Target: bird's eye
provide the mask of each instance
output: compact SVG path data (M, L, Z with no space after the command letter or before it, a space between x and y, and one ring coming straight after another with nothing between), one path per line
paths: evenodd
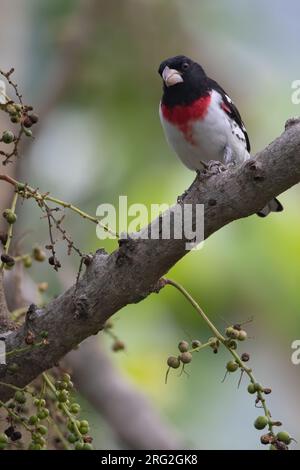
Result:
M184 71L188 69L189 67L189 63L185 62L184 62L182 66L182 70L184 70Z

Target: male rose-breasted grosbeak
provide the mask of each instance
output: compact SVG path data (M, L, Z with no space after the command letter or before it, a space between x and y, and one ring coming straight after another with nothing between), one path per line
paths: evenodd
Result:
M162 62L159 68L159 73L163 80L163 94L159 110L161 122L168 142L185 165L191 170L199 171L211 161L217 161L226 164L240 164L250 157L250 144L247 132L238 110L230 98L217 82L208 77L201 66L183 55L170 58ZM277 212L282 211L283 207L278 200L274 198L263 208L257 214L264 217L272 211Z

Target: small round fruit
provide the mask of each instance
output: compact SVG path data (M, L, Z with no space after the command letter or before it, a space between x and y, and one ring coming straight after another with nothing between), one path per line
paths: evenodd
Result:
M260 416L255 420L254 425L254 427L259 430L260 430L264 429L267 425L269 421L267 417L265 416Z
M62 380L65 382L69 382L71 381L71 377L70 374L66 373L65 372L62 376Z
M14 134L10 131L4 131L2 135L2 140L5 144L9 144L13 142L15 138Z
M88 443L84 443L83 448L83 450L93 450L93 448L92 444Z
M75 434L71 433L72 434L69 434L67 439L69 440L67 441L73 444L78 441L78 437Z
M38 430L36 431L42 435L46 435L48 431L47 427L43 425L38 425L36 429Z
M244 362L248 362L250 359L250 355L247 353L243 353L241 356L241 360Z
M28 422L30 425L34 425L37 424L37 423L39 420L38 416L34 415L33 415L29 417Z
M112 350L115 352L117 352L125 349L125 343L120 340L115 340L115 341L112 346Z
M32 265L32 259L30 255L28 255L24 257L23 260L23 266L26 268L30 268Z
M82 442L77 442L75 446L75 450L83 450L84 443Z
M174 369L175 369L179 368L180 364L180 362L179 358L174 356L170 356L167 360L167 362L168 366Z
M184 352L179 355L179 357L180 361L184 364L187 364L191 362L192 360L192 354L189 352Z
M18 431L14 431L11 436L10 438L12 439L10 440L14 442L21 439L22 437L22 433Z
M10 225L11 223L11 225L15 223L17 219L17 215L10 209L5 209L3 213L3 216Z
M18 403L22 404L26 403L26 397L25 393L21 391L17 391L14 396L14 400Z
M239 331L234 328L235 327L229 326L231 327L227 327L225 331L226 336L232 339L237 339L239 334Z
M244 330L240 330L238 336L238 338L236 338L240 341L243 341L247 339L247 332Z
M183 340L179 342L178 347L179 351L183 353L188 351L189 349L189 344L188 342Z
M247 391L248 389L248 393L253 394L255 394L257 390L256 389L255 384L251 383L248 386Z
M46 257L46 253L39 247L37 246L33 248L33 252L32 254L35 261L41 262L45 261Z
M2 443L7 444L8 442L8 438L6 434L5 433L1 433L0 436L0 443Z
M280 431L276 436L278 440L288 445L291 443L292 439L289 434L285 431Z
M78 414L80 411L80 405L78 403L74 403L70 406L69 411L73 414Z
M239 366L236 362L232 361L229 361L226 366L227 371L233 373L231 372L235 372L239 367Z

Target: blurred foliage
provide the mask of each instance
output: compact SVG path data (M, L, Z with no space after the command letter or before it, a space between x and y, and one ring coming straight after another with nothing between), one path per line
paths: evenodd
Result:
M181 53L194 57L228 90L240 109L250 135L254 153L283 131L285 119L300 112L291 102L291 83L299 74L294 45L299 43L300 31L293 26L300 9L297 0L290 1L288 10L284 1L231 1L226 2L196 1L131 0L106 2L99 0L100 6L96 30L61 103L48 118L29 160L22 162L25 179L61 197L67 197L88 212L95 213L97 205L103 202L117 204L119 195L128 195L128 203L172 203L192 181L193 174L184 168L168 148L161 131L158 114L161 85L156 69L164 57ZM249 347L255 367L269 379L274 393L273 410L280 402L280 416L299 439L297 397L300 384L298 369L290 361L290 345L300 330L299 301L300 256L299 243L299 187L280 196L286 212L262 220L254 216L227 226L207 240L201 250L192 252L168 273L188 288L211 318L222 328L227 323L254 318L249 328ZM115 329L127 345L127 352L116 355L115 360L122 371L133 379L181 431L188 445L203 448L252 448L257 446L257 433L251 425L257 413L243 386L238 390L232 377L221 385L227 359L226 352L215 356L209 351L201 353L190 367L190 377L173 377L164 385L165 361L180 339L207 339L210 335L201 321L177 292L167 289L137 305L128 306L116 315ZM52 62L59 54L68 18L78 8L77 0L31 2L32 17L27 30L31 46L27 53L30 66L26 71L30 92L46 93L43 87ZM114 241L98 241L93 227L69 216L69 227L84 251L92 251L102 246L110 251L117 245ZM46 227L26 204L23 209L24 225L39 231L41 237L47 238ZM60 293L60 281L46 271L33 273L37 280L52 280L51 294ZM113 446L113 442L101 443L99 437L99 446ZM73 269L79 264L72 260Z

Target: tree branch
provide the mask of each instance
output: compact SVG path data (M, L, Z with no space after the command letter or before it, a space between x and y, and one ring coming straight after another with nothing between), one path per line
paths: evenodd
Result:
M4 271L0 270L0 332L5 331L9 328L9 312L7 306L4 290L3 283L3 272Z
M19 365L18 372L12 375L7 371L1 380L21 386L26 385L43 371L49 368L87 337L97 333L108 318L127 304L138 302L159 289L159 279L180 259L187 254L185 247L186 240L181 239L159 240L138 238L120 241L119 249L110 254L98 249L80 282L52 301L43 309L35 310L19 330L8 335L6 343L8 351L24 348L24 339L29 328L37 334L42 331L48 331L49 345L41 349L35 348L16 353L8 359ZM205 212L205 239L222 227L233 221L253 214L262 208L270 199L286 190L300 181L300 120L290 120L287 124L286 131L265 149L257 154L255 160L249 160L243 165L213 176L198 176L180 203L204 204ZM1 387L0 396L3 401L12 395L8 387ZM158 218L140 232L141 236L147 235L150 229L160 223ZM162 214L163 218L169 216L174 207Z

